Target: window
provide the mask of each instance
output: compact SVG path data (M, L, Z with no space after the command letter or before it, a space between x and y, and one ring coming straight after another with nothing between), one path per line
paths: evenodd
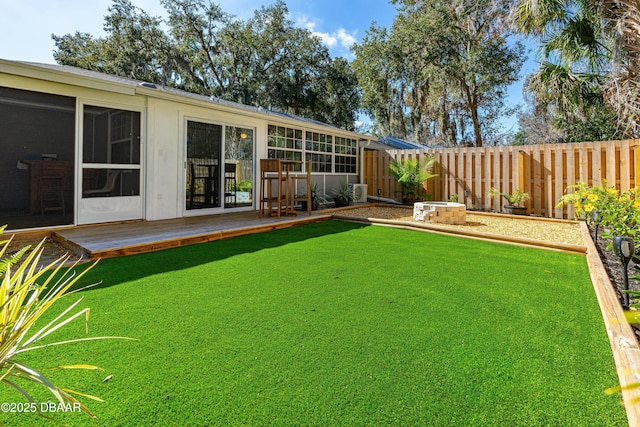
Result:
M335 173L357 173L357 141L354 139L342 137L336 137L335 150L336 155L335 158Z
M332 165L333 137L329 135L306 131L305 136L305 140L306 160L312 160L312 172L319 172L332 173Z
M357 161L358 147L357 140L313 131L304 131L304 141L303 137L303 130L284 126L269 124L267 137L268 153L268 158L299 161L312 161L312 172L319 173L332 173L353 174L357 173ZM299 171L302 169L299 165L295 170Z
M268 138L267 142L268 148L268 157L274 159L292 160L297 161L302 161L302 131L303 130L273 125L268 125Z

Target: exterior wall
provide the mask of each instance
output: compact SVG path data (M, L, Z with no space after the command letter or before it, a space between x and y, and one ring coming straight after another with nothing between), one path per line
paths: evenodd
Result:
M185 212L185 146L186 124L188 120L224 125L240 126L255 129L255 149L254 160L266 156L266 121L238 114L234 114L209 108L187 105L172 101L148 98L148 115L147 178L146 212L145 219L154 220L210 214L223 208ZM254 182L254 189L259 184Z
M150 99L147 106L147 146L146 155L147 159L146 176L146 200L145 219L152 220L175 218L182 216L181 206L177 202L183 197L178 180L179 174L179 163L176 159L182 159L181 140L180 129L176 106L169 103Z
M141 203L143 207L140 218L148 220L170 219L193 215L205 215L224 212L225 208L211 208L186 211L185 207L186 189L185 157L186 153L186 124L188 120L255 129L253 175L254 207L237 209L258 209L259 179L258 160L268 157L267 136L269 124L292 126L306 130L351 138L358 138L357 134L248 110L238 109L189 97L180 97L174 94L125 84L117 81L113 82L25 65L0 60L0 86L59 95L76 98L75 133L75 159L74 182L76 210L74 223L90 223L93 218L90 214L85 221L79 220L85 204L104 204L90 207L95 213L104 208L101 218L95 217L97 222L122 219L109 217L110 209L117 205L117 198L103 198L83 199L81 186L82 166L81 153L83 117L82 105L90 105L141 112ZM343 180L355 184L359 181L359 174L312 173L312 182L317 183L321 194L328 200L332 200L333 192ZM356 159L359 172L361 156Z
M82 159L79 148L81 144L83 116L82 105L91 105L137 111L141 113L141 119L144 125L146 111L145 107L146 101L144 97L134 96L134 90L119 87L115 87L113 91L108 91L101 88L93 88L62 83L45 80L47 74L32 72L35 76L27 77L4 73L0 72L0 86L29 91L59 95L75 98L75 111L73 129L73 140L71 144L74 148L71 155L74 163L73 174L74 224L88 223L104 221L116 221L120 219L116 216L103 215L100 219L95 220L95 212L99 216L104 212L121 208L123 204L131 204L132 198L114 198L106 200L95 199L82 199L81 194ZM55 147L46 148L46 141L47 129L37 130L38 121L34 120L30 125L30 133L34 135L41 131L44 142L33 149L40 153L61 154ZM142 125L141 134L141 149L144 154L145 147L146 129ZM144 172L144 155L141 161L142 174ZM141 186L141 194L144 194L144 182ZM135 203L138 207L142 203Z

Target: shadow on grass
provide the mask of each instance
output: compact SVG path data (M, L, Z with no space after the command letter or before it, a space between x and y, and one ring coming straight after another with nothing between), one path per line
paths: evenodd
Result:
M205 243L163 250L149 253L102 260L75 285L74 289L82 288L92 283L100 283L89 290L109 287L151 275L190 268L199 265L209 263L238 255L274 248L292 243L363 228L369 225L333 220L321 222L266 232L242 236ZM88 263L75 268L78 273L93 264Z

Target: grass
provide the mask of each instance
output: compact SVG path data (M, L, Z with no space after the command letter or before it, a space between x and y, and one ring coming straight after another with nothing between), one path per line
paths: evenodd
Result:
M92 308L91 335L121 335L138 338L138 342L102 341L49 349L29 358L37 367L89 362L105 368L104 372L50 371L57 384L105 398L106 403L86 402L99 418L97 423L80 413L55 414L55 418L75 426L192 425L443 426L626 425L626 418L618 396L606 396L602 390L617 383L611 352L583 256L558 253L431 234L333 221L137 256L104 260L89 274L104 283L97 289L84 292L84 305ZM29 414L0 414L6 425L41 425L43 421ZM58 336L82 336L85 327L81 322ZM1 401L20 401L19 396L3 389Z

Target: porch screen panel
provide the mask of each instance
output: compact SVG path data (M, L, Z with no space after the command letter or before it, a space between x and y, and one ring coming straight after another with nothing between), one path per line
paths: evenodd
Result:
M75 210L73 194L74 178L76 103L76 98L0 86L0 225L7 224L10 230L73 224Z
M83 151L82 198L103 197L140 196L140 176L141 116L140 112L131 111L86 105L84 109L83 124Z

